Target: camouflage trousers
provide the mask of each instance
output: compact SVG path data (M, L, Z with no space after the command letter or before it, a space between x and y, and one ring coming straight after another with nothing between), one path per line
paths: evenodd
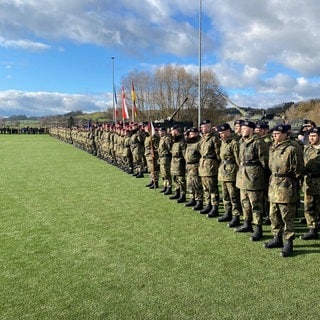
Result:
M175 184L175 189L178 190L178 189L180 190L180 194L185 194L186 192L186 181L185 176L173 176L173 180Z
M269 214L271 222L271 229L274 236L281 234L284 236L287 241L291 238L294 238L295 233L294 230L294 222L296 207L296 203L276 203L270 202L270 210Z
M218 181L217 176L201 176L201 180L203 191L204 196L204 200L207 204L210 203L213 205L218 206L220 197L219 196Z
M143 172L144 166L143 160L144 156L143 154L139 152L133 151L132 154L133 160L133 164L137 172Z
M171 187L172 185L172 177L170 171L171 158L169 157L162 157L159 159L160 169L160 174L163 181L163 186L166 187Z
M154 158L150 156L146 156L146 160L148 172L150 173L150 177L152 181L158 181L159 176L159 172L158 165L156 159L152 159Z
M306 219L308 228L317 228L317 224L319 220L320 199L320 195L312 195L304 193L304 215Z
M233 181L222 181L221 186L222 184L222 193L224 209L225 213L232 213L233 216L240 216L241 212L242 212L241 208L240 195L240 190L236 187L235 183L237 182Z
M240 192L240 198L243 215L244 220L247 220L251 222L256 225L262 225L263 221L264 211L264 198L265 200L264 190L251 190L241 189Z

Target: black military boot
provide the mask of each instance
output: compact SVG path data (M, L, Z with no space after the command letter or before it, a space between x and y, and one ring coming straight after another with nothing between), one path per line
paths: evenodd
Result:
M263 234L263 230L261 225L257 225L254 227L254 231L250 238L253 241L258 241L262 239Z
M167 187L165 193L164 191L164 195L171 195L172 193L172 187Z
M136 176L136 178L143 178L144 176L143 172L140 171Z
M220 216L219 215L218 211L218 207L217 205L213 205L211 210L207 215L208 218L212 218Z
M193 198L191 198L187 203L186 202L184 206L187 207L194 207L197 203L195 199Z
M277 248L281 248L283 247L283 243L282 234L279 234L277 235L272 239L265 243L264 242L264 247L268 249Z
M168 198L171 200L176 200L180 198L180 189L176 189L174 194Z
M154 182L153 179L151 182L146 185L145 186L145 187L149 187L153 186Z
M218 222L228 222L232 220L232 216L231 212L226 212L225 214L217 219Z
M181 194L179 198L177 199L177 203L182 203L186 202L186 195L185 194Z
M167 191L167 187L164 186L160 191L160 193L165 193Z
M253 228L252 227L251 222L247 221L249 220L244 220L243 225L236 228L235 229L235 230L233 231L242 233L249 232L253 232Z
M289 239L284 245L282 251L281 249L280 255L283 257L288 257L292 255L293 253L293 239Z
M315 240L319 238L318 234L318 230L315 228L310 228L307 233L303 234L305 235L300 236L300 239L305 240Z
M159 186L158 181L154 181L153 185L149 187L151 188L149 189L155 189L159 188Z
M240 224L240 217L238 214L237 216L233 216L232 219L228 225L229 228L234 228L239 226Z
M200 214L207 214L212 210L212 206L211 203L208 203L205 208L204 207L201 211L200 209Z
M200 200L199 201L198 200L196 204L193 208L193 210L198 211L198 210L202 210L203 208L203 202L204 201Z

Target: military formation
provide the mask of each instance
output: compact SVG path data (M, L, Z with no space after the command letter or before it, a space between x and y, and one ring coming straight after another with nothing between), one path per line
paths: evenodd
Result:
M160 193L209 218L217 218L217 222L224 222L237 233L250 233L250 241L261 241L263 237L263 224L270 224L273 238L263 244L266 249L281 248L280 255L286 257L293 255L293 242L295 238L295 221L302 196L304 204L303 209L308 231L299 237L303 240L313 240L318 239L320 198L320 128L312 121L307 121L296 137L292 135L290 124L280 124L270 129L266 123L255 123L249 120L236 120L232 129L228 122L214 126L210 120L203 120L199 128L192 127L188 129L176 124L169 128L155 128L151 123L145 124L139 123L95 124L89 127L51 128L50 134L116 166L136 178L144 178L147 172L150 180L146 187L153 189L160 189ZM222 204L223 211L219 212L219 204Z

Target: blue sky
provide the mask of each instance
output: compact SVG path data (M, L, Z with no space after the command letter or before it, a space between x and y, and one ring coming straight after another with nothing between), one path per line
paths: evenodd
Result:
M15 114L24 114L28 116L39 116L64 113L81 109L85 112L102 111L112 106L112 57L115 57L115 84L119 87L123 76L134 70L149 70L169 63L182 65L196 73L198 69L198 31L199 1L171 0L111 0L0 0L0 117ZM221 86L237 105L266 108L283 102L292 101L296 102L319 97L320 81L320 58L319 23L320 1L314 0L302 1L259 0L202 0L203 14L203 68L212 68Z

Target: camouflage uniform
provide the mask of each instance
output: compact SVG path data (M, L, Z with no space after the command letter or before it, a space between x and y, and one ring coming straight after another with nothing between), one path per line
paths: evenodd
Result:
M320 204L320 144L316 145L306 145L304 150L304 154L305 174L303 187L304 195L304 214L307 222L307 226L310 228L318 229L318 224Z
M158 152L160 168L160 172L163 182L163 188L162 192L166 192L168 190L166 189L171 190L172 185L172 177L170 171L171 159L172 139L171 135L170 135L166 133L165 135L161 137L159 143ZM163 131L166 129L162 130Z
M218 172L218 180L222 182L222 190L224 209L226 215L240 216L241 212L240 194L240 190L236 186L236 176L238 171L239 165L239 136L233 132L227 140L222 140L220 151L220 156L221 160Z
M137 177L142 177L143 175L143 166L144 148L144 144L145 134L141 131L139 127L133 129L130 141L130 146L133 158L133 163L135 167Z
M299 185L299 179L301 178L303 170L303 155L300 148L293 144L289 137L287 138L279 144L275 144L270 148L269 157L269 165L271 172L269 187L270 215L272 226L272 231L275 236L279 236L283 234L286 240L293 239L295 235L294 228L295 207L297 200L297 189Z
M148 171L150 174L151 182L152 182L149 186L154 188L158 187L159 170L158 169L158 154L159 140L159 135L155 134L151 137L150 133L146 133L146 137L144 143L145 155Z
M185 169L186 165L184 156L186 147L186 142L183 134L173 137L173 142L171 151L172 157L170 167L170 172L172 177L175 184L175 188L176 194L170 199L178 199L181 197L185 198L186 192L186 182L185 173L186 173Z
M251 228L251 222L257 226L261 226L263 221L264 207L264 193L266 182L266 173L268 169L268 149L266 144L255 134L253 134L247 138L243 137L240 140L239 156L240 164L236 179L236 185L240 190L240 197L244 221L244 225L248 226L245 231L248 232ZM237 231L241 231L241 226Z
M188 193L191 195L191 199L198 202L203 200L203 191L201 181L199 174L199 161L201 157L200 150L200 142L201 136L197 136L193 138L187 138L187 145L185 155L186 166L187 186ZM190 202L193 203L193 201Z
M203 135L200 141L200 152L201 156L199 164L199 177L200 175L204 194L204 201L209 205L218 206L219 204L218 174L218 170L220 157L220 148L221 142L219 138L216 133L212 131L212 132Z

